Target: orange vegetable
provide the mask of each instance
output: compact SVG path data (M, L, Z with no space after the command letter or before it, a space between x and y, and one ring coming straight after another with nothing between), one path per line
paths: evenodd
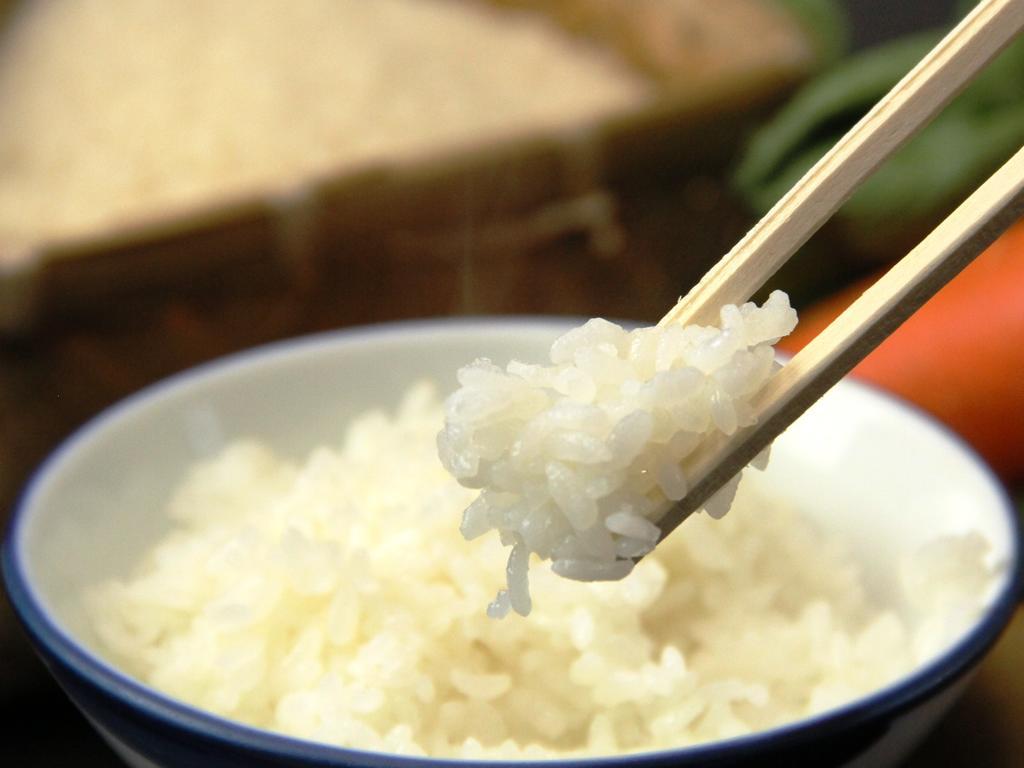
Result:
M853 371L854 375L912 402L939 418L966 439L1007 482L1024 480L1024 223L1022 219L909 319ZM857 284L805 311L795 332L778 346L791 354L805 345L874 281Z

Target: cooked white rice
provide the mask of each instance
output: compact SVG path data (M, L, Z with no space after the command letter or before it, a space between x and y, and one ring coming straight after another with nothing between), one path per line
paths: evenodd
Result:
M504 370L482 358L458 371L460 388L445 401L446 424L437 441L443 466L465 487L484 489L464 512L461 529L467 540L497 530L504 545L512 547L507 566L507 583L487 611L500 618L511 610L527 616L531 608L527 573L530 553L552 562L552 570L564 577L586 581L621 579L631 571L635 559L653 550L661 535L658 524L669 507L687 493L689 469L702 443L754 423L750 402L777 369L772 345L795 328L797 318L785 293L774 291L761 308L752 303L721 308L719 327L666 325L628 331L603 319L593 319L559 337L550 348L550 366L510 362ZM740 479L739 475L704 506L711 517L721 517L728 509Z
M353 423L341 446L316 449L301 466L287 462L255 442L241 442L191 470L168 506L174 527L127 578L92 587L86 599L103 654L128 673L183 701L242 722L312 740L392 753L486 759L603 755L698 743L763 729L834 706L884 684L920 662L961 625L950 622L977 609L977 591L956 589L986 577L983 540L975 535L940 540L907 567L907 581L931 621L916 627L867 597L856 562L783 503L761 499L745 483L728 518L695 517L640 562L627 580L580 584L539 568L533 576L537 603L529 619L488 620L480 606L498 585L501 546L494 536L464 542L454 523L473 495L446 475L435 456L435 436L444 416L429 386L417 386L407 395L396 416L369 412Z

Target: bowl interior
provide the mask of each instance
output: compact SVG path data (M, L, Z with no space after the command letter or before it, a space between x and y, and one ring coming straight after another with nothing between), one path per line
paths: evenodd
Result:
M81 586L127 572L139 553L167 528L162 509L186 467L238 437L261 438L284 455L298 458L318 444L338 441L350 417L371 407L391 407L411 382L424 377L435 380L442 393L454 388L456 367L482 355L503 364L509 357L542 360L552 339L568 325L564 322L470 320L394 325L317 337L251 352L187 373L138 395L103 415L71 440L41 469L26 495L16 547L35 598L58 627L90 647L95 647L80 606ZM993 560L1009 564L1015 556L1014 534L999 487L982 464L944 430L900 403L851 382L842 382L777 441L767 473L747 472L751 480L789 499L822 525L843 535L866 564L871 587L888 602L894 593L896 560L937 534L978 530L991 542ZM1004 591L1011 569L1006 568L992 592Z

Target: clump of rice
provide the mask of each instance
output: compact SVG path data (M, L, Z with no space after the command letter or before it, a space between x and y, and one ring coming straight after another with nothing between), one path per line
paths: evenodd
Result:
M492 566L502 549L494 536L465 542L452 523L474 495L448 477L435 455L435 437L444 415L430 387L411 389L394 416L370 412L352 423L341 446L317 448L301 465L284 460L256 442L238 442L190 471L168 507L174 529L145 555L131 576L92 587L86 599L101 652L115 665L172 696L237 721L307 739L388 753L483 760L603 755L688 745L769 728L837 705L895 679L940 647L933 622L916 627L867 597L856 562L783 503L761 497L753 481L740 489L731 514L721 521L698 515L641 561L627 580L581 584L540 569L534 576L537 604L530 619L489 620L479 608L500 579ZM906 568L907 585L929 605L964 606L956 588L935 588L942 581L974 584L986 575L983 540L969 535L941 540Z
M795 328L797 318L785 293L776 290L760 308L752 303L722 307L719 327L667 325L627 330L603 319L593 319L561 336L550 348L550 366L510 362L504 370L482 358L458 371L460 388L445 401L446 425L438 437L439 456L446 469L465 487L483 489L463 514L461 532L469 540L495 530L510 549L506 586L487 610L492 617L504 617L510 609L524 616L532 610L527 575L530 553L551 561L555 574L583 581L618 580L631 572L635 558L648 554L662 536L658 524L672 502L682 499L688 490L688 471L701 445L718 435L729 435L754 422L750 402L777 368L772 345ZM739 475L704 506L713 518L726 514L739 482Z
M0 39L0 239L6 244L81 235L234 196L287 190L314 176L347 172L374 163L400 161L484 141L499 141L528 132L558 130L645 103L653 89L613 55L561 31L542 16L458 0L206 0L197 3L174 0L35 0L12 9Z

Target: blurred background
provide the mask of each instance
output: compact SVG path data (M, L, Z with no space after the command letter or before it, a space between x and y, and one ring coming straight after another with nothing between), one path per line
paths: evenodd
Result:
M285 337L358 324L424 316L526 313L596 315L655 322L876 99L881 97L972 3L946 0L394 0L0 1L0 509L6 518L31 470L61 439L101 409L159 378L215 357ZM1012 47L929 128L889 162L769 285L788 291L805 319L789 349L799 347L1024 142L1024 43ZM1020 501L1024 488L1024 225L1019 223L856 371L858 375L921 405L973 443ZM0 603L0 704L11 765L118 765L33 659L5 600ZM1020 613L961 704L909 765L1019 766L1024 747L1024 618ZM488 34L465 35L465 14Z

